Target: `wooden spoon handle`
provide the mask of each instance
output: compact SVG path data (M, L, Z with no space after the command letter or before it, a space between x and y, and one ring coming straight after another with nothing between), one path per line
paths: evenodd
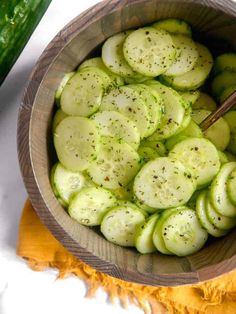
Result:
M227 112L235 105L236 105L236 91L234 91L226 100L221 106L217 108L217 110L210 114L200 125L200 126L204 132L205 131L220 118Z

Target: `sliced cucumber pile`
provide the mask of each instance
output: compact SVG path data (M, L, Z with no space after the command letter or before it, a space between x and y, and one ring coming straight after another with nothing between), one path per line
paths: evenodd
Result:
M175 91L154 80L146 81L145 83L159 93L163 100L163 115L159 125L156 131L151 135L150 140L162 140L170 137L180 130L181 126L184 121L185 113L186 111L184 106L184 102L181 96Z
M218 150L223 151L226 149L229 144L231 138L234 138L230 136L230 128L229 124L226 119L222 118L220 118L210 127L204 132L204 136L208 139L215 145ZM210 111L203 109L199 109L197 110L193 110L192 113L192 119L198 124L200 124L205 118L211 114L211 111Z
M188 138L176 144L170 152L169 155L171 158L179 160L186 166L193 175L196 180L197 186L199 188L209 184L219 171L220 167L220 162L218 153L216 148L211 142L206 139L202 138Z
M154 245L152 236L157 220L158 222L159 214L155 214L151 215L143 224L139 225L137 229L136 228L135 244L136 248L139 252L143 254L155 252L157 250L155 245Z
M82 171L88 168L92 161L96 158L99 146L100 136L97 130L95 123L91 120L87 118L81 117L75 117L69 116L62 120L56 128L54 132L54 143L58 158L64 167L72 171Z
M181 75L173 76L162 75L161 79L165 83L170 86L171 86L176 89L181 91L190 90L195 90L204 84L209 75L213 65L213 59L211 54L207 47L199 43L196 43L197 50L198 52L198 56L199 56L196 63L193 68L189 71Z
M199 98L200 96L200 92L197 90L193 91L189 91L181 92L179 90L179 93L182 97L184 100L186 104L186 106L188 106L194 108L194 106L196 102Z
M52 128L54 145L58 159L51 169L50 176L51 186L55 196L74 221L89 227L100 226L100 230L104 237L115 245L134 247L142 254L159 253L170 255L185 256L195 253L203 247L209 235L217 238L226 235L236 224L236 111L231 111L212 125L208 130L202 132L200 124L210 113L236 89L236 54L228 53L218 56L213 66L212 54L207 47L194 41L191 28L186 21L173 18L158 21L150 26L126 31L113 35L105 41L101 49L101 55L84 60L74 72L65 73L55 94L56 109L52 121ZM204 84L210 76L211 83ZM209 85L213 95L208 94Z
M211 235L215 237L219 237L224 236L227 232L227 230L222 230L218 228L214 225L211 222L208 217L206 203L207 200L208 202L207 195L207 191L204 191L198 196L196 204L196 212L200 222L203 228Z
M94 120L98 128L100 135L106 137L112 137L118 141L122 140L127 143L135 149L139 148L140 140L140 134L136 125L133 121L116 111L102 111L104 112L99 112L93 115L90 119Z
M227 149L227 150L233 154L236 154L236 111L228 111L224 116L224 118L228 124L230 129L230 138L229 143Z
M179 34L191 37L192 35L192 30L189 24L182 20L177 19L173 18L169 18L167 19L163 19L156 22L155 22L152 26L157 29L162 29L172 34Z
M189 200L196 188L196 181L193 177L191 172L179 160L175 160L168 157L161 157L149 162L141 169L135 179L133 188L135 194L140 201L153 208L162 209L174 207L184 204Z
M110 85L111 81L110 77L103 71L98 68L94 67L90 67L79 71L70 78L66 84L62 92L60 102L61 108L66 114L76 116L82 116L87 117L97 111L101 104L102 99L105 89Z
M55 103L56 103L59 108L60 106L60 101L62 92L64 88L67 83L72 77L75 73L76 72L71 72L66 74L65 74L60 83L57 90L56 89L55 98Z
M127 117L131 120L135 122L140 133L141 138L149 136L151 131L152 131L151 118L148 106L146 104L142 96L140 96L138 92L132 88L125 86L119 88L113 89L103 97L100 108L100 111L117 111Z
M212 82L212 92L215 97L220 97L223 92L230 86L231 86L235 85L236 77L236 73L234 72L228 71L224 71L216 76Z
M108 74L112 81L112 83L111 87L114 86L120 86L124 85L124 79L122 76L118 75L113 72L110 71L109 68L106 67L101 57L96 57L94 58L88 59L83 62L79 67L78 70L79 70L90 67L96 67L102 70L107 74Z
M178 76L186 73L192 69L196 63L199 56L197 48L193 40L190 38L183 35L178 35L176 34L171 36L176 50L176 54L177 56L175 62L165 71L165 75L170 76Z
M192 107L194 110L198 110L200 109L212 111L216 110L217 106L217 105L213 98L207 94L202 92L201 92L196 100L192 105Z
M136 238L135 239L136 234L136 230L139 226L145 222L145 217L140 210L136 209L132 206L126 205L122 205L124 206L119 206L115 207L108 212L104 217L101 224L101 231L107 240L116 244L123 246L135 246Z
M86 180L82 173L78 172L73 172L65 168L59 163L57 163L53 169L52 173L51 174L51 179L59 196L63 201L64 203L68 205L70 200L73 196L74 195L84 187L86 186Z
M144 27L134 31L125 39L123 49L124 56L130 66L136 71L146 76L154 77L159 75L165 72L175 62L176 58L176 49L173 41L169 33L161 29L156 29L152 27Z
M212 86L211 84L213 94L219 102L219 103L223 103L236 89L236 53L225 53L223 54L218 56L215 60L215 61L212 73L213 75Z
M140 159L139 155L131 146L124 142L120 142L108 137L101 140L100 149L97 156L97 159L92 162L87 171L92 180L97 184L106 188L111 189L116 189L120 187L125 186L133 179L139 170L140 166Z
M69 116L60 109L58 109L55 114L53 118L52 126L52 130L53 134L55 132L56 128L59 124L64 118L68 117Z
M167 217L162 226L162 236L164 240L165 245L168 250L178 256L184 256L189 255L197 251L202 248L206 241L208 237L208 233L201 225L198 219L195 211L187 207L179 208Z
M164 239L162 235L162 230L163 224L168 217L169 217L171 213L176 212L176 211L175 207L174 209L168 209L162 212L155 226L153 233L153 242L158 251L164 254L170 255L174 254L172 252L168 250L165 244Z
M83 189L74 196L71 201L68 208L68 212L70 216L80 223L89 226L93 226L100 225L104 216L108 209L114 207L116 203L116 200L112 193L100 187L89 187Z
M219 172L213 181L210 190L210 195L212 203L218 213L229 217L235 217L236 215L236 208L235 204L231 201L230 194L228 190L228 182L230 178L231 180L231 174L234 170L236 167L236 162L230 162L225 164L224 164Z

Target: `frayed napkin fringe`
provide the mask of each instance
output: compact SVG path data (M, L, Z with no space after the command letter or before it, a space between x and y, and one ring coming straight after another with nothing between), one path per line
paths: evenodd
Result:
M114 303L118 299L123 307L127 308L130 302L143 310L145 314L202 314L206 313L206 308L209 306L219 305L227 299L229 301L236 301L236 291L230 292L218 289L217 287L207 287L202 288L198 287L193 288L198 295L202 295L202 299L206 302L202 309L195 309L172 300L168 299L168 287L165 292L161 287L142 286L120 280L98 272L94 269L79 260L77 261L67 259L66 261L55 261L51 262L39 261L33 258L26 257L27 261L30 268L35 271L42 271L49 267L58 269L58 279L63 279L72 273L77 276L85 282L87 286L87 290L86 297L94 297L99 287L102 287L107 294L111 303ZM176 288L169 288L169 290L174 289L178 289Z

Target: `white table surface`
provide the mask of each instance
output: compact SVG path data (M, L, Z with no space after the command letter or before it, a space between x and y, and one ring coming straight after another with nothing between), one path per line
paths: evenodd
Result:
M24 260L16 256L15 251L18 229L18 225L22 207L27 196L19 169L16 147L16 130L18 109L24 86L36 61L46 46L61 28L77 15L86 9L98 2L98 0L53 0L48 10L41 21L23 52L0 89L0 314L24 314L81 313L142 313L142 311L132 306L127 310L122 309L118 302L114 307L108 303L106 294L100 289L95 299L84 299L86 290L83 282L75 276L62 280L56 280L56 270L50 270L39 272L35 272L29 269Z

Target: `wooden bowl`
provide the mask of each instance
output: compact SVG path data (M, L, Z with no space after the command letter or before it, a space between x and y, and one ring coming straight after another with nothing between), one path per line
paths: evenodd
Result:
M184 19L191 24L196 31L195 38L219 51L227 49L227 45L231 45L231 50L236 48L236 4L228 0L139 0L112 0L102 2L81 14L65 27L54 39L45 50L34 69L27 87L19 110L18 133L18 148L20 165L26 187L33 205L42 221L59 241L74 255L98 270L115 277L125 280L148 285L161 286L172 286L195 283L210 279L233 270L236 266L236 230L225 237L211 241L199 252L187 257L181 257L166 256L158 253L145 255L139 254L136 250L117 246L107 241L96 231L76 223L59 204L52 191L49 179L49 172L54 157L52 146L51 123L54 110L54 97L55 91L64 74L73 70L86 58L98 48L106 38L121 31L151 23L160 18L175 17Z

